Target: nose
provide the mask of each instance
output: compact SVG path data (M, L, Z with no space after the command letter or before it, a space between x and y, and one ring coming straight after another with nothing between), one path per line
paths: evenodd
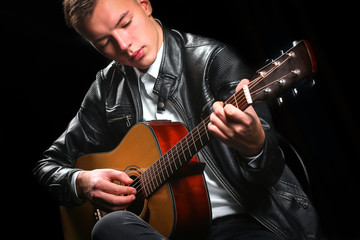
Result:
M131 45L128 37L125 32L123 32L120 30L115 30L113 36L117 44L117 47L122 51L126 51L130 45Z

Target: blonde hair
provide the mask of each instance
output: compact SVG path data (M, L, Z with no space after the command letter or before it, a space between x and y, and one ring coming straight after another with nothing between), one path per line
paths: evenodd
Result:
M82 30L81 32L82 25L82 21L84 20L92 14L96 5L98 1L99 0L63 0L64 16L66 24L74 29L80 34L82 35ZM137 3L139 2L137 0L132 0Z
M98 0L63 0L64 16L66 24L70 27L74 28L77 32L81 34L81 27L82 21L88 17L92 14Z

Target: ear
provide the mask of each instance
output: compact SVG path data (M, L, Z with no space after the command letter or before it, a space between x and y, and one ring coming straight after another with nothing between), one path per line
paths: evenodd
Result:
M148 16L151 16L152 12L152 8L151 4L149 0L138 0L138 1L140 5L144 10Z

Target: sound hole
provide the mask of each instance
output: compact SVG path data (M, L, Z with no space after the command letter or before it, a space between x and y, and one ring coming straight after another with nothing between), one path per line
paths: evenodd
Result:
M133 184L129 185L137 189L136 200L124 211L130 211L142 218L146 221L148 220L148 215L147 200L145 199L142 191L138 181L138 177L142 174L142 172L139 167L134 166L130 166L124 170L128 175L128 176L134 180ZM95 208L94 207L94 211L95 219L98 220L105 216L108 212ZM113 183L121 185L124 185L118 181L114 180Z
M128 175L128 176L134 180L133 184L129 185L137 189L136 199L126 210L126 211L130 211L144 219L145 217L146 219L147 205L147 201L144 197L140 184L138 181L138 177L142 174L142 171L136 166L130 166L124 170Z

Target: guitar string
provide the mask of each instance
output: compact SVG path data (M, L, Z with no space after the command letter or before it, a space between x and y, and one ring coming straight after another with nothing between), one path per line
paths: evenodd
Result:
M265 85L260 88L259 88L252 92L252 95L254 95L261 92L261 91L265 89L271 85L275 83L280 81L280 80L285 78L294 73L289 73L287 74L282 76L269 83Z
M150 191L151 192L155 191L160 186L156 180L163 175L164 181L158 180L163 183L169 176L168 171L165 178L164 168L166 172L167 167L170 167L171 171L174 171L171 166L172 162L176 168L175 171L184 164L180 160L180 155L183 155L185 158L185 162L188 161L184 153L183 148L177 149L184 141L188 144L189 140L187 138L191 136L193 144L190 145L195 147L195 154L191 154L191 149L189 149L190 157L190 160L198 151L195 143L202 139L205 134L207 135L207 138L209 138L207 127L208 122L210 122L209 117L207 117L197 126L192 131L176 144L167 152L155 163L159 163L161 165L156 167L155 164L149 167L148 171L151 167L150 171L155 167L154 171L154 175L147 181L152 183L155 188ZM246 103L246 99L243 94L239 96L243 91L239 91L224 102L227 104L231 104L239 108L239 104L241 106ZM253 89L256 85L269 75L290 58L290 54L285 60L268 71L264 76L260 75L259 77L252 80L248 85L249 89ZM138 184L134 185L138 192L137 194L142 194L144 198L145 196L142 191L140 176L136 179ZM284 77L281 77L254 91L253 94L257 93L264 89L270 85ZM173 155L172 159L175 159L172 161L160 161L170 157ZM198 133L199 137L194 139L194 135L195 130ZM176 159L179 159L180 166L176 166ZM205 145L201 143L202 147ZM288 74L284 76L288 76Z

